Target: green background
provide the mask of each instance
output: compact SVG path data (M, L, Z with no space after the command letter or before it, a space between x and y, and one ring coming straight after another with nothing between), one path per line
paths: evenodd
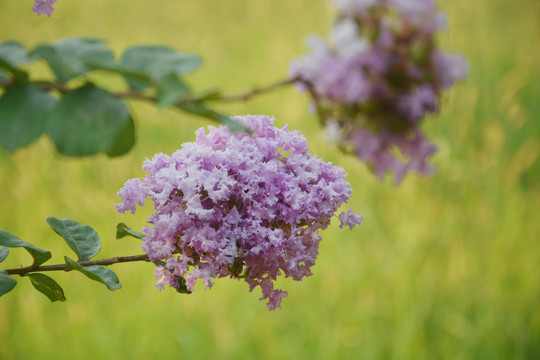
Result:
M439 171L429 179L409 175L398 188L388 179L379 183L361 162L341 154L323 141L314 115L308 114L308 98L290 87L245 103L219 106L227 114L274 114L277 125L303 130L314 153L345 168L355 191L348 205L366 217L362 228L341 231L335 224L324 233L314 275L299 282L280 280L277 285L289 292L280 309L270 313L259 299L260 289L249 294L247 284L229 279L217 280L213 288L204 292L200 285L192 295L180 295L170 288L160 292L153 285L153 265L142 262L113 266L124 287L114 293L76 273L49 273L65 288L66 303L53 303L33 289L28 279L21 279L13 291L0 299L0 359L317 359L540 359L540 120L540 3L535 0L443 0L439 6L449 14L449 30L438 38L443 49L464 54L471 61L471 78L444 96L442 113L426 120L424 128L441 149L433 161ZM32 0L0 0L0 42L13 38L29 47L67 37L84 36L107 39L117 56L130 45L161 44L204 56L203 68L188 78L198 88L220 87L228 94L285 78L291 58L306 52L305 37L311 33L326 36L334 14L328 0L138 0L59 0L52 18L32 14ZM127 179L142 176L141 161L157 152L172 153L183 142L194 140L193 130L210 123L173 111L157 110L148 104L130 103L139 130L136 148L125 157L110 159L100 156L80 160L60 156L46 137L12 155L0 149L0 228L53 253L52 263L61 263L70 250L43 221L49 216L72 218L97 230L104 244L99 257L140 254L136 239L114 240L115 224L122 221L139 230L152 210L150 205L135 215L118 215L113 205L121 200L116 194ZM30 258L23 249L14 249L1 268L28 265ZM47 78L48 70L43 63L28 66L33 75ZM114 90L123 88L120 79L96 74Z

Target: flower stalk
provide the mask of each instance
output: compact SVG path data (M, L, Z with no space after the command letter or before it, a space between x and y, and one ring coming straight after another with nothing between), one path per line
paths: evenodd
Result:
M139 254L141 255L125 256L121 256L105 259L86 261L78 261L77 263L82 266L89 266L96 265L107 266L119 263L133 262L140 261L150 262L147 254ZM39 272L54 271L70 271L74 269L65 264L56 264L54 265L30 266L18 268L3 270L7 273L11 275L18 275L23 276L29 273Z

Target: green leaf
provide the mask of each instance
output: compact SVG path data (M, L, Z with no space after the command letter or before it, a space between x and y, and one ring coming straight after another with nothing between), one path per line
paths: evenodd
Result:
M21 65L28 62L32 61L36 58L29 57L26 49L20 44L16 42L12 41L6 41L0 45L0 68L6 69L14 75L15 80L22 81L26 81L28 77L27 73L17 68L17 66ZM0 70L0 80L9 80Z
M120 64L129 69L148 75L150 79L156 82L160 80L163 76L170 74L182 75L190 72L196 69L202 64L202 60L200 56L193 54L187 54L178 52L170 48L163 46L135 46L126 50L121 57ZM125 76L126 80L131 87L139 90L143 90L150 85L147 81L143 81L129 76Z
M27 275L35 289L47 296L51 302L60 301L66 301L63 290L57 282L48 276L40 273L35 273Z
M112 156L125 152L133 145L134 141L133 129L129 129L133 121L125 104L108 92L92 85L86 85L64 96L50 114L47 123L47 133L55 144L59 152L68 156L86 156L104 152L111 152ZM131 134L132 138L125 141L125 134Z
M21 84L10 87L6 91L0 98L0 146L11 152L34 141L38 138L45 132L47 116L54 108L58 100L46 92L41 90L37 86L30 84Z
M101 242L99 236L94 229L86 225L82 225L75 221L70 219L60 219L52 217L48 217L46 221L53 230L64 239L73 251L77 254L80 261L85 261L89 260L99 252L101 248Z
M125 237L128 236L134 237L140 239L144 239L145 235L134 230L129 227L125 224L120 222L117 226L116 239L120 239Z
M158 90L157 96L158 100L158 106L164 108L176 103L181 99L185 97L189 97L190 93L190 89L177 75L173 73L169 73L161 78L156 85Z
M209 89L197 95L197 101L202 102L200 103L207 101L216 100L220 98L221 92L219 89L215 88L211 89Z
M135 142L135 124L133 118L129 114L129 118L124 127L118 134L115 140L113 140L112 145L106 152L107 156L111 157L115 157L123 155L127 153L134 146Z
M38 248L33 245L22 240L16 236L4 230L0 230L0 245L8 247L24 247L32 256L34 260L33 266L38 266L44 263L51 258L51 254L49 251Z
M89 62L88 65L94 70L101 70L118 74L138 80L145 83L150 83L150 78L145 71L130 68L121 64L113 63L101 63Z
M206 118L223 124L227 126L231 131L235 132L239 132L243 131L246 132L251 133L250 129L236 121L226 116L216 112L200 103L187 103L185 104L176 104L175 106L180 109L186 112Z
M73 260L66 256L64 257L67 266L72 269L78 271L82 273L89 278L104 284L112 291L121 288L121 285L117 276L113 271L103 266L96 265L86 266L82 266Z
M43 45L38 47L31 52L31 55L36 55L46 60L56 77L62 81L66 82L73 78L84 75L92 69L92 64L108 64L114 62L114 57L111 51L104 47L105 41L87 38L69 38L58 41L51 45Z
M176 288L175 288L178 293L189 294L193 293L187 287L185 278L181 276L175 275L175 277L178 281L178 285L180 285Z
M11 73L12 73L13 77L16 82L27 82L28 80L28 76L27 72L23 71L12 65L6 61L4 59L0 58L0 69L3 68L7 70ZM3 77L5 81L6 76L4 74Z
M12 66L17 66L35 60L35 57L28 56L28 51L20 44L14 41L6 41L0 45L0 58L7 62Z
M4 246L0 246L0 263L4 261L7 257L9 254L9 250L8 248Z
M14 278L9 275L6 271L0 271L0 296L4 295L10 291L16 286L17 282Z

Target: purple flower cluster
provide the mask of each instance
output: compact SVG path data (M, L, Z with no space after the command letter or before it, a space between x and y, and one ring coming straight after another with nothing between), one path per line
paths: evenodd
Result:
M35 0L35 1L32 8L32 12L34 12L38 14L38 16L44 14L46 14L49 18L50 16L54 10L55 9L51 6L58 0Z
M370 165L379 177L383 177L387 171L394 171L396 183L410 170L426 174L434 171L427 163L427 158L436 152L436 147L427 141L419 127L422 119L428 114L438 111L440 94L456 81L466 77L469 65L461 56L445 53L438 49L435 42L435 33L446 26L445 14L438 11L434 0L334 0L339 14L332 30L330 44L319 38L313 37L309 39L311 53L292 62L291 67L292 76L299 79L299 86L301 90L310 92L326 125L332 128L339 127L339 142L344 151L351 152Z
M142 247L156 265L156 284L161 290L165 284L185 292L193 291L196 280L202 280L206 288L211 287L213 278L229 277L242 279L249 284L250 292L259 285L270 310L280 307L281 299L288 293L274 287L274 282L280 273L299 281L310 274L318 253L319 229L325 229L340 206L348 200L352 192L343 169L309 154L307 141L299 131L289 131L287 126L280 129L273 126L274 118L248 115L233 118L251 128L252 134L230 132L226 127L201 129L196 132L196 141L185 144L171 156L159 154L144 162L143 169L149 173L142 179L130 179L119 192L123 203L116 205L119 212L134 211L137 203L142 206L148 196L153 200L155 212L147 221L153 225L144 228L145 236ZM361 224L362 218L350 212L339 215L342 225L352 226Z

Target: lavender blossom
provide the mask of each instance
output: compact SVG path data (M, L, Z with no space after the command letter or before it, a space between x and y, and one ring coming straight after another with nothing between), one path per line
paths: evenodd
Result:
M310 53L291 63L291 75L299 79L298 88L302 91L309 91L325 124L332 123L333 133L341 136L339 141L341 149L354 154L369 165L380 178L392 171L398 184L406 173L412 171L424 174L433 173L433 168L427 165L427 158L436 152L436 147L427 141L419 128L423 119L439 110L441 91L451 88L455 81L465 79L468 71L468 64L461 56L444 53L436 47L435 34L446 27L446 15L438 10L434 0L333 0L339 14L328 42L315 37L309 37ZM335 131L335 124L339 124L340 132Z
M35 3L33 4L32 11L33 12L37 13L39 17L39 15L46 14L49 18L54 10L55 9L51 6L58 0L35 0Z
M359 216L355 214L354 213L351 208L347 213L343 212L338 216L341 222L340 228L342 228L345 226L349 226L349 227L351 231L353 227L357 225L361 225L363 218L363 216Z
M153 225L143 228L146 235L141 247L156 264L156 284L161 290L166 284L183 292L192 292L198 279L203 281L205 288L211 287L215 278L230 277L245 280L249 285L250 292L259 285L270 310L280 307L281 300L288 293L273 286L275 281L280 274L299 280L310 275L317 256L320 237L317 230L326 228L340 206L349 199L352 191L343 169L309 154L307 141L299 131L289 131L287 126L280 129L273 126L274 118L249 115L233 118L249 127L254 133L232 133L224 126L197 130L195 142L185 144L171 156L159 154L144 162L143 169L149 173L142 179L129 179L119 193L123 203L116 205L119 212L136 211L136 204L143 205L148 196L153 201L155 212L147 221ZM350 212L339 216L342 223L349 226L360 225L362 219Z

